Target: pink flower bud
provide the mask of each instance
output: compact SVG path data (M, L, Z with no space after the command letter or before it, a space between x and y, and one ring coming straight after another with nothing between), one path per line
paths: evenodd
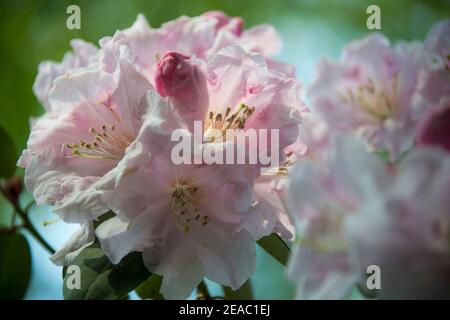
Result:
M179 103L190 109L195 109L203 107L207 98L206 83L203 75L196 64L192 64L189 57L181 53L171 51L164 54L164 55L157 65L155 75L155 86L158 93L164 97L173 97Z
M189 57L183 54L175 52L167 52L162 58L156 66L155 81L155 85L158 92L161 96L176 96L178 90L187 84L189 80L189 76L192 71L192 66L185 60L189 60Z

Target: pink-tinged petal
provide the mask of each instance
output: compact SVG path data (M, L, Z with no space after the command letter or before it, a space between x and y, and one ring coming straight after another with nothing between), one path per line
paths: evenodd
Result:
M33 91L43 105L48 110L52 110L48 100L50 91L53 87L53 82L57 77L62 76L68 72L73 72L73 69L86 67L92 63L95 63L97 58L98 50L95 46L80 39L76 39L71 41L72 52L66 54L61 62L59 63L51 61L40 62L38 74L33 85Z
M317 75L313 83L309 88L307 94L311 102L311 106L318 115L332 127L342 131L348 131L356 127L362 123L373 123L371 115L366 113L362 108L354 108L354 106L346 103L342 103L339 93L345 89L345 82L359 81L359 71L347 68L329 60L322 60L317 67Z
M405 122L409 121L410 119L415 120L417 117L413 106L415 94L417 91L418 82L420 81L419 76L421 70L424 64L426 57L422 44L417 42L405 43L400 42L394 47L398 69L396 73L397 80L399 84L397 87L397 97L395 114L395 118Z
M288 215L287 210L287 178L275 175L262 175L256 180L254 190L254 198L255 202L253 212L245 218L244 228L250 232L255 239L259 239L272 233L278 233L283 238L287 240L292 240L295 233L294 225Z
M93 225L90 221L82 225L78 231L76 231L54 255L49 258L55 264L59 266L69 266L72 262L84 248L90 245L94 242L95 238L95 234Z
M421 124L419 125L417 134L416 135L416 143L419 145L430 145L440 147L450 152L450 99L444 99L441 103L439 107L429 111L424 118Z
M146 95L146 104L148 107L148 111L143 119L144 121L136 140L142 142L144 149L152 154L154 153L158 153L165 149L170 140L173 131L179 129L184 129L188 135L193 132L194 120L203 120L204 116L202 110L195 110L191 113L189 109L180 108L176 102L169 98L161 97L155 90L149 90Z
M225 233L222 226L212 223L211 227L199 229L196 238L200 238L200 244L197 248L198 255L205 271L205 275L211 280L220 284L228 286L235 290L239 289L249 278L254 273L256 261L256 256L254 240L250 234L244 231L233 234Z
M321 210L327 206L346 213L350 213L358 209L362 201L381 190L385 184L390 182L389 176L385 172L385 164L374 155L366 153L361 141L351 136L341 135L334 138L330 145L325 163L316 161L300 160L293 168L290 178L290 205L288 209L292 209L292 218L298 217L302 220L303 212L309 207ZM354 172L358 172L357 179Z
M53 86L53 83L56 78L64 74L65 68L56 63L49 61L44 61L39 64L38 70L38 74L33 85L33 92L44 107L45 109L49 110L50 106L48 100L48 95ZM68 64L72 64L69 61L73 59L72 55L67 54L64 60Z
M214 41L216 33L216 24L217 22L215 18L205 16L189 17L183 16L171 21L163 24L159 31L163 36L161 42L163 48L167 48L162 52L160 52L161 55L168 51L173 51L182 52L199 57L204 57L206 52L212 45Z
M126 222L117 217L113 217L100 224L95 231L95 233L101 244L102 250L108 258L113 264L118 264L125 256L131 252L142 252L144 249L144 245L150 243L147 232L144 230L149 228L148 219L144 220L141 219L131 223Z
M192 112L199 110L204 110L208 104L208 94L206 84L206 80L198 65L193 64L189 57L183 54L175 52L166 52L156 67L155 78L155 86L158 93L164 97L172 97L177 101L181 108L184 108Z
M450 96L450 43L448 35L450 31L450 20L446 20L434 25L432 29L427 36L424 43L424 47L428 56L428 60L421 76L419 86L421 95L423 96L424 102L429 104L429 107L433 108L437 106L442 98Z
M54 112L46 115L34 122L28 146L31 150L44 148L52 144L60 144L75 143L81 140L91 142L92 138L91 128L101 131L103 126L115 125L118 130L126 131L132 136L136 135L142 123L141 119L146 107L140 102L146 91L151 88L146 79L136 72L128 62L121 60L117 75L119 82L113 76L100 71L86 72L67 78L60 78L56 81L50 99Z
M107 102L109 103L108 107L113 109L116 113L121 123L134 137L138 134L142 124L143 115L146 114L148 107L145 102L145 98L146 92L152 89L150 83L141 74L137 72L133 65L128 61L124 59L121 59L117 70L115 76L119 78L117 85Z
M433 108L437 106L440 102L443 97L450 97L450 68L445 67L442 63L434 64L435 63L430 63L425 70L421 76L419 80L419 91L421 96L424 101L424 107Z
M449 299L450 293L446 280L449 276L450 259L448 249L448 239L436 239L436 232L440 227L440 223L446 223L432 217L432 212L421 212L422 216L416 212L411 204L402 200L394 199L387 202L384 207L375 207L376 212L367 212L365 216L359 217L359 221L350 224L353 235L352 242L354 246L355 255L358 259L359 267L363 272L370 265L379 266L382 273L381 280L381 289L378 293L379 299Z
M166 209L169 205L167 199L169 195L167 188L167 181L171 181L173 173L171 166L167 163L159 162L158 158L152 157L145 149L141 142L137 141L129 149L127 153L114 169L109 172L97 185L98 190L104 191L104 198L110 208L124 221L129 221L141 215L148 215L153 216L158 214L160 210ZM149 182L154 187L148 188Z
M388 151L391 162L395 161L412 146L414 128L420 118L424 106L421 100L419 86L422 76L422 71L426 58L422 44L413 42L409 43L398 43L392 49L387 38L379 34L372 34L360 40L350 43L344 50L339 62L322 61L318 68L318 75L308 92L308 96L311 102L311 106L328 124L333 129L344 132L353 133L365 139L368 151Z
M163 243L155 243L155 245L144 250L143 255L144 263L149 271L163 276L163 279L160 291L163 296L167 299L187 299L196 287L204 277L204 269L195 251L191 240L186 233L180 232L177 230L173 230Z
M271 59L267 59L266 62L269 69L282 73L289 77L295 77L296 71L294 66L290 64L278 61Z
M216 27L216 31L223 30L229 31L230 32L236 36L240 36L243 30L243 22L242 18L238 17L230 17L228 16L224 13L220 11L210 11L203 14L203 16L205 16L210 17L216 19L217 22Z
M297 150L293 152L296 157L304 156L305 158L314 160L318 162L324 162L327 155L329 145L330 145L332 134L330 128L325 121L321 120L318 116L313 113L303 115L302 123L299 127L299 136L298 141L293 145L297 147Z
M96 103L99 104L107 100L109 93L112 93L116 85L115 81L113 76L107 73L92 71L85 71L87 72L73 76L69 75L65 77L58 78L54 83L54 87L50 93L49 102L55 112L60 113L65 113L70 111L84 103L87 104L86 109L92 108ZM106 108L101 109L97 107L102 118L107 117L108 121L111 118L110 113ZM92 114L96 111L91 110ZM87 109L85 113L89 113Z
M54 83L50 96L50 103L52 110L33 122L27 149L19 161L19 165L25 167L25 180L28 188L34 195L38 203L53 206L53 211L69 222L80 222L94 219L109 209L103 201L103 192L97 189L100 183L104 184L108 174L117 164L126 153L127 149L139 131L146 106L141 99L151 87L149 83L127 60L119 59L113 75L100 70L88 70L58 78Z
M415 199L414 206L416 210L432 217L441 216L449 217L450 213L450 200L447 193L450 183L449 167L450 163L450 159L447 151L431 146L418 146L410 152L400 164L397 169L396 184L394 188L396 196L408 200ZM445 236L438 233L436 234L440 236Z
M360 275L363 271L359 269L358 261L353 261L353 251L349 241L350 237L346 225L351 217L358 214L374 196L381 197L384 189L393 182L386 172L384 163L374 155L366 152L362 143L351 136L342 136L338 135L329 144L327 156L319 161L315 159L309 161L300 159L294 167L290 176L290 181L288 209L291 217L299 228L299 243L296 247L296 254L291 258L289 270L291 279L298 284L298 297L312 299L324 298L331 299L343 298L360 279Z
M211 56L207 63L207 75L210 86L209 90L210 96L210 110L224 113L227 107L234 109L238 106L243 98L250 92L252 88L258 88L266 83L267 66L262 55L248 52L237 46L230 46L223 49Z
M294 252L290 259L288 270L288 277L296 284L297 290L296 299L320 300L325 299L335 300L336 299L343 299L347 298L359 277L358 271L352 267L349 257L344 253L337 253L333 254L317 252L306 247L300 246L294 249Z
M254 129L277 129L279 133L279 145L275 147L279 150L295 142L298 136L298 126L301 121L301 114L300 109L302 105L298 98L298 84L294 78L287 77L283 74L277 72L269 71L267 75L267 81L261 90L254 94L251 93L241 100L249 106L255 107L255 111L246 123L245 129L251 128Z
M395 53L390 46L389 40L381 34L371 34L365 38L350 43L344 50L342 54L341 61L348 65L358 66L363 70L361 75L372 79L377 84L381 84L398 72L399 70L398 60L396 58Z
M238 44L242 46L248 50L262 53L265 57L276 55L281 51L282 46L282 42L280 37L278 33L274 27L270 25L259 25L247 30L245 30L238 41Z
M391 182L390 177L386 172L386 164L379 159L376 155L365 152L363 145L360 140L351 136L339 135L334 138L328 166L334 181L333 190L333 196L344 204L350 208L358 206L362 200L380 192L386 184ZM358 172L358 177L355 176L355 172Z
M427 36L424 42L424 47L425 45L426 50L430 51L434 53L438 56L444 61L449 62L450 46L450 41L449 37L450 29L450 20L445 20L435 24L430 31Z
M66 164L65 159L60 157L58 148L51 148L32 156L25 170L25 184L30 192L32 192L38 205L48 205L53 206L53 211L67 222L76 222L78 223L90 220L108 211L108 208L102 198L102 192L96 190L95 184L100 178L93 176L80 176L72 171L71 166Z
M353 256L362 272L370 265L378 265L382 271L381 288L377 295L383 299L449 299L450 291L446 282L449 276L450 254L448 243L450 208L450 202L447 191L450 186L450 161L447 152L438 148L415 147L392 172L394 180L391 184L386 184L385 193L375 195L361 207L361 212L350 219L347 227L351 240Z
M145 264L150 271L164 276L162 291L166 298L186 298L205 275L224 284L236 288L248 279L254 268L254 239L242 227L242 219L248 214L251 206L254 170L245 166L173 164L171 158L172 142L167 145L165 149L156 154L147 153L141 141L137 141L129 149L125 157L109 175L114 179L100 186L99 190L105 193L104 199L124 224L116 228L116 223L102 225L98 235L105 251L114 263L118 261L130 251L142 251ZM188 182L192 187L192 201L187 204L195 206L195 213L188 205L181 212L175 205L179 195L173 192ZM213 143L208 147L221 146ZM188 268L192 274L185 272Z

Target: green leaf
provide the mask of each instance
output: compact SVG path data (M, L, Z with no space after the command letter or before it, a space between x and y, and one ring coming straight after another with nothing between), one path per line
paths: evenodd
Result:
M94 227L96 230L98 226L104 222L110 219L115 217L116 216L113 211L109 211L103 214L95 220L94 219L93 225L94 223Z
M276 234L272 234L264 237L256 242L268 253L277 260L283 265L286 266L287 264L290 253L290 249L284 241Z
M0 177L6 178L12 176L16 169L17 152L13 141L7 132L0 126L0 148L1 152L0 163Z
M114 266L103 253L98 243L95 243L84 249L76 258L72 264L80 267L80 275L81 289L72 288L69 284L71 285L76 272L70 272L70 267L66 269L63 285L63 295L66 300L107 300L120 299L134 289L152 275L143 264L141 253L133 252L124 257L120 263Z
M31 270L31 257L29 244L25 237L21 234L17 233L6 234L0 235L0 300L18 300L23 298L27 290L30 278Z
M154 274L152 274L147 280L138 287L136 288L136 292L141 299L143 299L164 300L164 297L161 295L160 290L161 285L162 281L162 276Z
M384 162L389 163L390 161L390 157L389 150L385 149L381 149L383 150L379 150L375 151L375 154Z
M250 280L249 280L240 287L237 291L233 291L230 287L224 286L223 286L225 297L228 300L253 300L252 286L251 285Z

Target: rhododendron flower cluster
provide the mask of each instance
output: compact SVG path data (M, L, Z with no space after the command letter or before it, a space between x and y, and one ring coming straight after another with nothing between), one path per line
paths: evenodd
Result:
M39 205L47 205L63 222L79 224L79 229L51 258L55 264L67 266L78 262L88 248L99 250L109 265L118 266L136 253L145 271L161 277L161 284L155 290L167 299L186 299L206 278L234 290L240 289L255 272L255 246L257 242L280 262L286 262L291 249L287 271L300 299L345 298L357 287L364 294L381 298L450 298L450 155L450 41L450 20L434 25L424 41L390 43L383 34L375 33L347 44L338 62L326 59L317 65L317 76L307 91L308 108L303 104L299 84L292 66L272 59L280 51L281 42L275 29L267 24L245 29L241 18L214 11L195 17L181 17L153 29L141 14L132 26L100 40L98 46L79 40L71 41L72 51L59 62L41 62L33 90L45 109L45 113L32 121L28 143L17 164L25 169L25 184ZM245 159L256 159L248 150L268 153L278 161L272 166L260 160L229 163L228 155L243 154ZM193 142L180 156L195 160L186 163L174 161L173 154L179 151L173 132L180 140ZM367 271L371 265L381 269L381 284L375 289L368 286ZM237 139L237 133L250 136L256 132L268 133L263 142L250 149L251 139ZM227 155L227 161L209 162L202 159L205 154L215 158Z
M211 153L226 149L245 148L230 137L216 138L226 129L246 130L279 129L280 143L268 147L272 152L294 143L298 135L298 128L304 108L299 98L299 86L290 66L270 60L268 56L279 51L280 41L272 26L260 26L243 31L242 19L229 17L220 12L211 12L195 18L182 17L155 29L150 28L144 17L140 15L132 27L100 40L100 48L78 40L72 42L73 53L67 55L61 63L42 63L33 89L47 112L33 121L27 148L19 159L19 165L25 168L25 183L39 204L52 205L52 209L63 221L81 224L81 228L51 259L58 264L70 264L83 249L98 239L106 255L114 265L131 252L142 252L142 260L149 271L164 276L160 292L167 298L186 298L204 277L237 290L249 279L255 269L255 241L275 231L292 238L292 227L284 212L273 212L254 194L255 182L260 174L260 165L232 165L208 164L175 165L170 158L174 144L170 138L174 129L183 129L186 136L192 135L194 121L203 121L203 143L200 147ZM102 216L111 211L115 216L105 220Z

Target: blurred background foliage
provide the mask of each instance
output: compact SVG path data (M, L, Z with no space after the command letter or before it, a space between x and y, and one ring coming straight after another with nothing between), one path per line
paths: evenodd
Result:
M143 12L153 27L182 15L194 16L209 10L222 10L231 15L244 17L247 27L262 23L271 23L279 29L285 44L279 59L296 65L298 76L307 85L314 75L314 66L320 58L326 56L337 58L341 49L347 42L370 32L366 27L366 8L371 4L378 4L381 9L382 32L392 40L422 40L435 21L450 17L450 1L446 0L262 0L255 1L245 0L170 0L79 0L0 0L0 125L12 138L18 152L24 148L29 132L29 118L41 115L43 110L31 91L39 63L43 60L61 60L65 52L69 50L69 39L80 38L95 43L103 36L111 35L118 29L129 27L139 13ZM31 282L25 298L61 298L61 271L48 261L48 254L29 235L25 234L30 241L32 264ZM258 252L257 271L253 279L255 297L261 299L292 298L294 289L286 280L281 265L262 252ZM61 224L42 228L42 221L53 218L46 208L33 208L31 219L53 246L59 247L75 228ZM30 253L21 238L10 238L0 249L0 263L7 261L21 265L21 278L27 278ZM66 25L66 7L75 3L81 7L81 30L67 30ZM8 226L11 219L12 207L0 197L0 228ZM0 134L0 162L6 158L3 138ZM16 256L6 255L7 248L22 248ZM27 193L21 195L20 202L25 204L32 199ZM0 282L5 271L0 267ZM5 287L0 287L0 296Z

